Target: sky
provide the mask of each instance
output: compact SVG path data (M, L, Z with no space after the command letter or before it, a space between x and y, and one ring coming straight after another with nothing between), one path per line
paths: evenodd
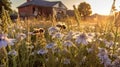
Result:
M98 13L96 14L106 15L110 14L111 7L113 2L113 0L48 0L51 1L61 1L66 5L68 9L73 9L73 5L79 6L78 5L82 2L86 2L90 4L92 9L93 14ZM17 7L27 1L28 0L10 0L12 3L12 9L17 10L17 8L15 7ZM116 4L115 5L118 11L120 11L120 0L116 0Z

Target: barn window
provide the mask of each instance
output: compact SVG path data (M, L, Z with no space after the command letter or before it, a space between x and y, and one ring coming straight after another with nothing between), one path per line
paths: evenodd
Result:
M35 10L35 7L33 7L33 14Z

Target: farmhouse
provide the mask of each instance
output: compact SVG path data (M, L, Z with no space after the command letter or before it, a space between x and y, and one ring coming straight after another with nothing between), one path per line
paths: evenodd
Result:
M50 2L52 1L38 0L27 0L26 2L19 6L18 7L18 11L20 16L28 16L26 17L30 16L34 16L43 15L47 17L50 16L55 16L60 13L65 14L66 14L67 8L61 1L54 1Z

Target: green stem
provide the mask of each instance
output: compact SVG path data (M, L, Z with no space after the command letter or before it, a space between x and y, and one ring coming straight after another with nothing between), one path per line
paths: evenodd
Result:
M115 45L116 47L115 43L117 39L118 33L119 28L117 26L116 29L114 42L113 49L113 55L115 52L115 47L116 49Z

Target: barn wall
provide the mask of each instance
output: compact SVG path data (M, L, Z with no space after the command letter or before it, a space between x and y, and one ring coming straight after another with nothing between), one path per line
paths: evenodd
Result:
M50 7L41 7L43 6L39 7L41 6L37 7L38 9L39 14L47 17L51 15L52 15L52 8Z
M56 16L59 11L63 11L64 14L66 14L66 9L58 8L53 7L55 8L51 7L49 7L39 6L31 5L31 6L22 7L18 8L18 9L20 16L34 16L34 12L33 8L37 9L38 15L41 16L49 17L50 16Z
M33 10L32 12L33 6L25 6L27 7L22 7L18 8L18 13L19 11L20 16L32 16L33 14Z

